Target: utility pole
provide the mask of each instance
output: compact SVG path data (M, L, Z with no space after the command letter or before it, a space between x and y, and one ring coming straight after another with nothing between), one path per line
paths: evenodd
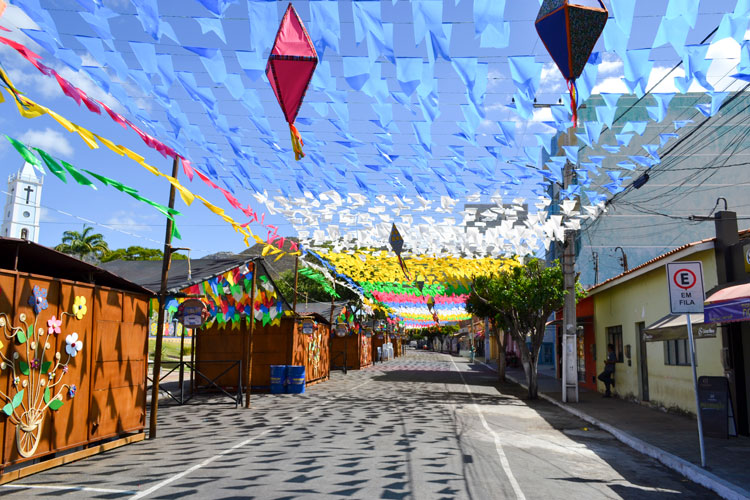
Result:
M594 285L597 285L599 281L599 257L597 252L593 252L592 254L594 266Z
M565 294L563 310L562 339L562 365L562 402L578 402L577 333L577 322L575 284L576 280L575 271L575 248L576 230L566 229L564 235L562 267ZM563 190L567 189L574 182L574 165L567 159L563 171ZM560 146L577 146L577 138L575 134L578 124L574 123L567 131L567 136L562 136ZM557 104L533 104L533 108L549 108L564 105L561 98ZM585 108L582 104L579 109Z
M171 261L171 257L173 250L171 244L173 229L173 220L167 217L160 288L158 299L158 308L157 331L155 346L153 372L152 380L151 407L149 427L149 439L155 439L157 435L157 424L160 376L161 364L161 353L163 342L163 335L168 275ZM175 199L175 186L171 183L168 205L170 209L174 209ZM172 174L172 178L177 178L178 173L179 157L175 156L173 163Z
M575 278L575 248L576 230L566 229L564 235L562 271L565 292L563 311L563 357L562 383L563 385L562 402L578 402L577 334L577 327ZM563 173L563 189L567 189L574 182L574 166L570 161L566 161ZM577 144L575 133L577 123L568 129L566 144L572 146Z

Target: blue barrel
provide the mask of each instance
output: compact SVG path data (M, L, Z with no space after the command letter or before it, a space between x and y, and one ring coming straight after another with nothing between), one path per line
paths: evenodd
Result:
M270 365L270 392L273 394L283 394L285 391L285 386L287 382L287 365Z
M287 374L289 381L287 388L287 392L293 394L305 393L305 366L291 366L287 366Z

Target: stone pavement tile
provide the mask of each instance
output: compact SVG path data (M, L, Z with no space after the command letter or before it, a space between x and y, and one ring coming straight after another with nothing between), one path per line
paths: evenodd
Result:
M205 398L198 404L159 406L159 439L134 444L23 479L14 486L47 484L79 487L75 490L14 490L0 487L0 494L20 498L35 496L67 496L75 498L115 498L149 493L147 498L257 498L261 499L398 498L516 498L510 478L516 477L527 499L565 497L594 498L645 498L679 494L689 498L714 498L707 490L681 482L681 478L654 461L641 456L614 440L579 431L586 424L545 401L525 402L517 385L498 386L491 373L479 370L460 359L434 353L410 353L406 357L365 370L333 374L331 381L311 387L302 395L254 395L252 410L236 409L225 400ZM502 466L499 453L506 457L507 467Z

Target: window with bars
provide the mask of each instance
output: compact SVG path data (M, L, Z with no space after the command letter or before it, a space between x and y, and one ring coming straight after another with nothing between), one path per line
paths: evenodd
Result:
M607 327L607 344L613 345L615 350L616 360L617 363L624 363L623 340L622 326L617 324L617 326Z
M690 365L690 353L688 339L676 339L664 341L664 361L665 365L682 366Z

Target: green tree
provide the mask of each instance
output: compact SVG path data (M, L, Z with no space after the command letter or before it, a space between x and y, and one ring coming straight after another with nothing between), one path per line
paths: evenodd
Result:
M163 254L162 250L158 249L145 248L140 246L129 246L131 247L117 249L110 251L101 257L101 262L108 262L116 260L137 261L161 261L163 258ZM187 256L177 253L172 253L172 260L183 260L187 259Z
M98 260L109 252L109 248L102 234L98 233L93 233L93 228L85 225L82 232L72 231L64 231L61 244L57 245L55 249L61 252L77 257L82 260Z
M563 306L565 294L562 270L557 260L553 266L547 267L544 261L533 258L523 265L519 265L497 275L475 277L466 307L467 311L480 317L492 318L496 326L509 333L519 346L528 385L529 399L538 398L538 376L537 369L539 352L542 344L548 316ZM577 283L577 295L582 295L582 288Z
M297 290L297 302L303 302L306 300L310 302L331 302L331 296L319 282L300 274L298 277ZM293 302L294 292L294 270L288 270L281 273L276 283L280 291L290 304ZM359 297L353 291L336 283L335 290L339 297L335 299L336 301L359 302Z

